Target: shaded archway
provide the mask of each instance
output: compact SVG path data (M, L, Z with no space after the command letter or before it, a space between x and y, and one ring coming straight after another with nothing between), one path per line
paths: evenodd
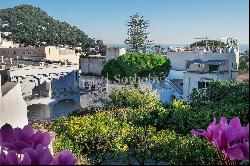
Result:
M51 112L51 118L53 119L63 116L67 116L69 114L73 111L79 109L79 102L78 102L74 100L71 99L67 100L62 100L58 102L53 105L53 108Z

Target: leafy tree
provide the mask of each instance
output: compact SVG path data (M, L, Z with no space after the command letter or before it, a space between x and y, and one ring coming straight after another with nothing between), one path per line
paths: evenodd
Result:
M148 54L136 52L131 52L121 56L117 57L107 62L104 66L102 73L103 76L107 76L107 74L109 78L119 82L122 78L127 77L125 78L134 77L143 77L154 76L163 78L167 75L171 67L169 59L163 56L159 55Z
M239 61L239 70L244 70L248 71L249 69L249 50L248 50L244 51L244 52L240 58Z
M128 30L127 33L128 36L126 40L125 39L125 44L126 44L130 47L129 50L132 51L141 51L145 50L145 47L146 45L151 43L153 41L148 40L148 34L150 33L146 32L146 30L149 26L149 21L144 19L144 17L137 13L135 15L131 16L129 21L127 21Z
M202 41L198 41L189 45L189 47L194 47L199 46L197 47L206 46L207 43L207 46L212 46L221 47L225 47L226 45L224 42L216 40L200 40Z

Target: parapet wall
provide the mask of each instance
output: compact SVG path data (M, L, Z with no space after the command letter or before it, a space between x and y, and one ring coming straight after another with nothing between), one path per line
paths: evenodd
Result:
M106 62L106 57L102 56L87 56L82 58L81 59L81 73L87 75L96 75L100 76L103 69L103 67Z
M115 48L111 47L108 47L106 53L106 59L107 63L109 60L114 58L125 54L126 53L126 49L125 48L113 47Z

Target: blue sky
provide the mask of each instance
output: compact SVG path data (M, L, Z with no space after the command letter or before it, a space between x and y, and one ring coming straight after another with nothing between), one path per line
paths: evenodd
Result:
M186 44L194 41L194 37L202 37L207 36L213 38L230 36L239 38L241 44L249 44L249 0L0 0L0 9L11 7L22 4L30 4L34 6L39 7L53 17L61 21L65 21L80 28L81 29L92 38L100 39L109 44L122 43L126 37L127 28L125 25L127 19L132 15L138 12L142 14L150 23L148 30L150 33L149 38L155 41L155 43L168 44Z

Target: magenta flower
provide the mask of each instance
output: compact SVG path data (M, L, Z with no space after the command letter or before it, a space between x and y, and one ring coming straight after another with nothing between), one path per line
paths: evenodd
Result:
M2 142L0 142L0 146L2 146L10 150L15 150L19 153L22 149L27 148L36 148L36 146L40 144L44 146L48 146L51 141L50 135L48 132L44 132L38 131L39 132L34 132L33 128L29 125L24 126L24 129L18 128L13 129L10 124L7 124L0 128L0 134L2 138Z
M214 118L213 122L207 127L207 131L201 129L193 130L190 132L197 135L200 135L211 141L214 146L221 151L232 160L248 160L249 158L249 125L245 126L246 127L241 126L240 120L237 116L231 120L229 124L228 123L226 118L222 117L220 121L220 123L216 124L216 119Z
M9 123L0 128L0 165L60 165L75 165L76 160L72 154L67 150L61 152L54 158L51 153L48 147L51 141L50 133L40 131L34 132L33 128L29 125L26 125L23 129L17 128L13 129Z
M31 159L32 163L33 166L33 164L36 165L48 165L53 161L53 157L48 147L44 147L41 145L39 145L35 148L37 149L27 148L22 150L23 155L24 154L27 153Z
M72 165L73 162L74 166L76 162L76 158L67 150L64 150L58 154L54 159L52 163L52 165Z
M22 160L18 157L16 152L13 150L12 150L8 152L7 155L2 151L1 150L0 159L0 165L31 165L31 160L28 154L26 152L24 155Z

